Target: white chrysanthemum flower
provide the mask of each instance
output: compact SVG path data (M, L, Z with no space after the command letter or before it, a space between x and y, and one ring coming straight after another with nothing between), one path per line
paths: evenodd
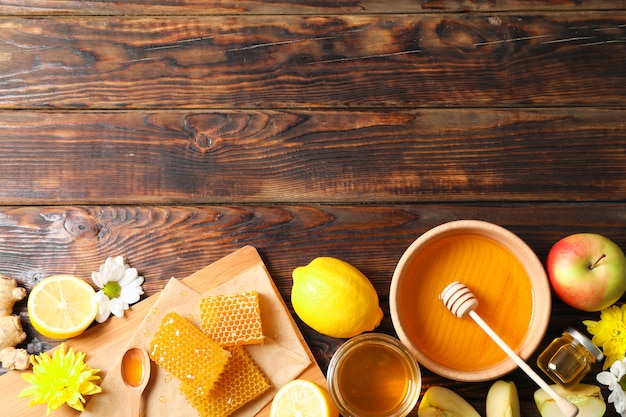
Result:
M96 286L102 289L94 295L94 300L99 306L98 313L95 320L99 323L106 321L111 314L122 317L131 304L136 303L144 293L141 286L144 282L144 278L138 275L137 270L124 263L123 256L118 256L114 258L108 257L100 267L99 272L92 272L92 279Z
M622 417L626 417L626 394L625 390L626 378L626 359L622 360L615 360L611 366L609 371L604 371L599 373L596 378L602 384L607 385L611 392L608 398L609 402L614 404L615 409Z

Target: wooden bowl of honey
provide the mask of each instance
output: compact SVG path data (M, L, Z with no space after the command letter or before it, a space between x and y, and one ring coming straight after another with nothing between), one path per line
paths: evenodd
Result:
M551 296L548 278L541 262L525 242L508 230L492 223L475 220L460 220L443 224L428 231L412 243L402 256L395 269L390 290L390 308L393 324L399 338L422 366L446 378L461 381L485 381L501 377L515 369L516 365L471 318L459 318L450 313L440 299L441 292L451 281L458 281L470 288L478 300L477 312L507 344L525 360L536 350L546 332L551 312Z

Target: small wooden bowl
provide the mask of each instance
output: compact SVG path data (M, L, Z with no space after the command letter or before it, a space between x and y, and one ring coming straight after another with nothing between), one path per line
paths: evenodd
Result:
M518 236L503 228L491 223L473 220L460 220L438 226L426 232L410 245L399 261L393 275L390 291L390 308L393 324L400 340L405 344L421 365L444 377L460 381L485 381L501 377L515 369L516 365L471 318L458 318L448 311L439 298L443 289L452 281L462 282L472 290L479 302L476 311L510 347L526 360L535 350L545 335L551 312L551 296L549 282L542 264L532 250Z

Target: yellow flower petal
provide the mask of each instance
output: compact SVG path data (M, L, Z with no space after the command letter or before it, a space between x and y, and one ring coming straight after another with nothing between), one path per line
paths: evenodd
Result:
M31 358L33 366L32 373L23 373L22 377L32 385L18 394L19 397L33 397L29 403L30 407L39 404L47 403L46 415L65 404L79 411L84 411L85 395L91 395L101 392L101 388L95 383L101 379L97 374L99 370L89 368L84 361L85 353L75 353L71 347L67 353L63 342L58 349L51 356L46 352Z
M607 370L614 361L624 359L626 352L626 304L620 307L613 305L601 311L599 321L586 320L582 323L587 327L588 332L592 335L592 343L602 349L603 354L607 357L606 358L602 368Z

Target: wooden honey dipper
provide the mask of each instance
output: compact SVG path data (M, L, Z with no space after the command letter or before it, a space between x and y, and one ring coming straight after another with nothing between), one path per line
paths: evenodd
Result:
M475 311L478 305L478 300L470 289L465 285L457 281L453 281L442 292L439 297L443 302L447 309L457 317L462 318L469 315L494 342L541 388L553 399L566 417L573 417L579 414L578 407L559 395L523 360L507 345Z

